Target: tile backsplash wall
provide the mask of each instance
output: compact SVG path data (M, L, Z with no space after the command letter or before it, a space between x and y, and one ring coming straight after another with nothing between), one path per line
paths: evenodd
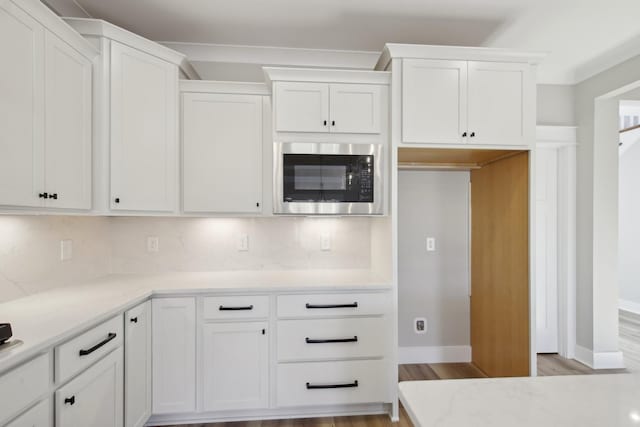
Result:
M103 276L111 271L111 249L109 241L109 219L96 217L48 216L0 216L0 302L9 300L58 287ZM72 258L61 262L61 240L73 240Z
M371 249L370 244L370 220L366 218L292 218L136 218L111 218L111 237L113 253L112 267L114 273L149 273L177 271L316 269L370 268ZM157 253L147 251L147 237L159 237L159 249ZM242 235L248 236L248 251L237 250ZM323 238L330 240L330 250L322 250L321 242Z
M371 265L371 218L320 218L298 217L257 218L179 218L52 216L0 216L0 302L62 286L89 280L112 273L155 273L185 271L310 269L369 269ZM60 261L61 240L73 240L73 254L70 260ZM147 237L158 237L158 252L148 252ZM248 238L248 251L238 250L239 239L246 234ZM331 250L323 250L320 242L328 238Z

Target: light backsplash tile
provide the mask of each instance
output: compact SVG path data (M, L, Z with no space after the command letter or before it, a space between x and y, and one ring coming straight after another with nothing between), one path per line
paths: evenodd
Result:
M0 219L0 302L67 285L79 283L112 273L147 273L236 270L329 269L371 269L371 218L322 218L300 217L252 218L183 218L55 216L24 216L2 215ZM73 258L67 261L60 261L60 242L65 239L73 240ZM147 240L148 236L157 236L159 240L159 252L147 252ZM238 251L237 245L241 233L249 236L249 251ZM331 242L331 251L321 250L322 235L329 235Z

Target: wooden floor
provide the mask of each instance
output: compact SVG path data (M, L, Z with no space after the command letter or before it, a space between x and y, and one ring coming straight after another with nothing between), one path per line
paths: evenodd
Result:
M564 359L556 354L538 355L538 376L595 374L608 373L640 372L640 316L625 312L620 312L620 348L624 355L627 369L619 370L604 370L596 371L574 360ZM391 423L387 415L342 417L331 417L308 419L276 420L199 424L190 425L190 427L370 427L413 427L405 410L401 406L400 422L396 424ZM399 365L399 381L455 379L468 378L482 378L486 376L471 363L442 363L438 364ZM173 427L188 427L186 426L169 426Z

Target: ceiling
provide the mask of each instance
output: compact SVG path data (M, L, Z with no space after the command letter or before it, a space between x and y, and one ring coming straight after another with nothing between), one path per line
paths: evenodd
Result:
M159 41L345 50L380 51L386 42L501 47L550 52L540 69L540 80L546 83L574 83L640 52L640 1L634 0L299 0L45 0L61 14L80 16L86 13L92 17L104 19L148 38Z

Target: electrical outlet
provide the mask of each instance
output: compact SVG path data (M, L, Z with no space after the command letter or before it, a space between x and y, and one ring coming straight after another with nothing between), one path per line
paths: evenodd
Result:
M432 252L436 251L436 239L433 237L427 237L426 242L426 249L428 252Z
M330 251L331 249L331 235L328 233L322 233L321 236L321 250L324 251Z
M427 323L426 318L415 318L414 321L414 332L417 334L426 334L427 330Z
M147 252L151 253L155 253L159 252L159 238L156 236L148 236L147 239Z
M237 250L240 251L248 251L249 249L249 238L248 234L244 233L238 236L237 245Z
M73 244L72 240L61 240L60 249L60 260L63 261L67 261L72 259L73 255Z

